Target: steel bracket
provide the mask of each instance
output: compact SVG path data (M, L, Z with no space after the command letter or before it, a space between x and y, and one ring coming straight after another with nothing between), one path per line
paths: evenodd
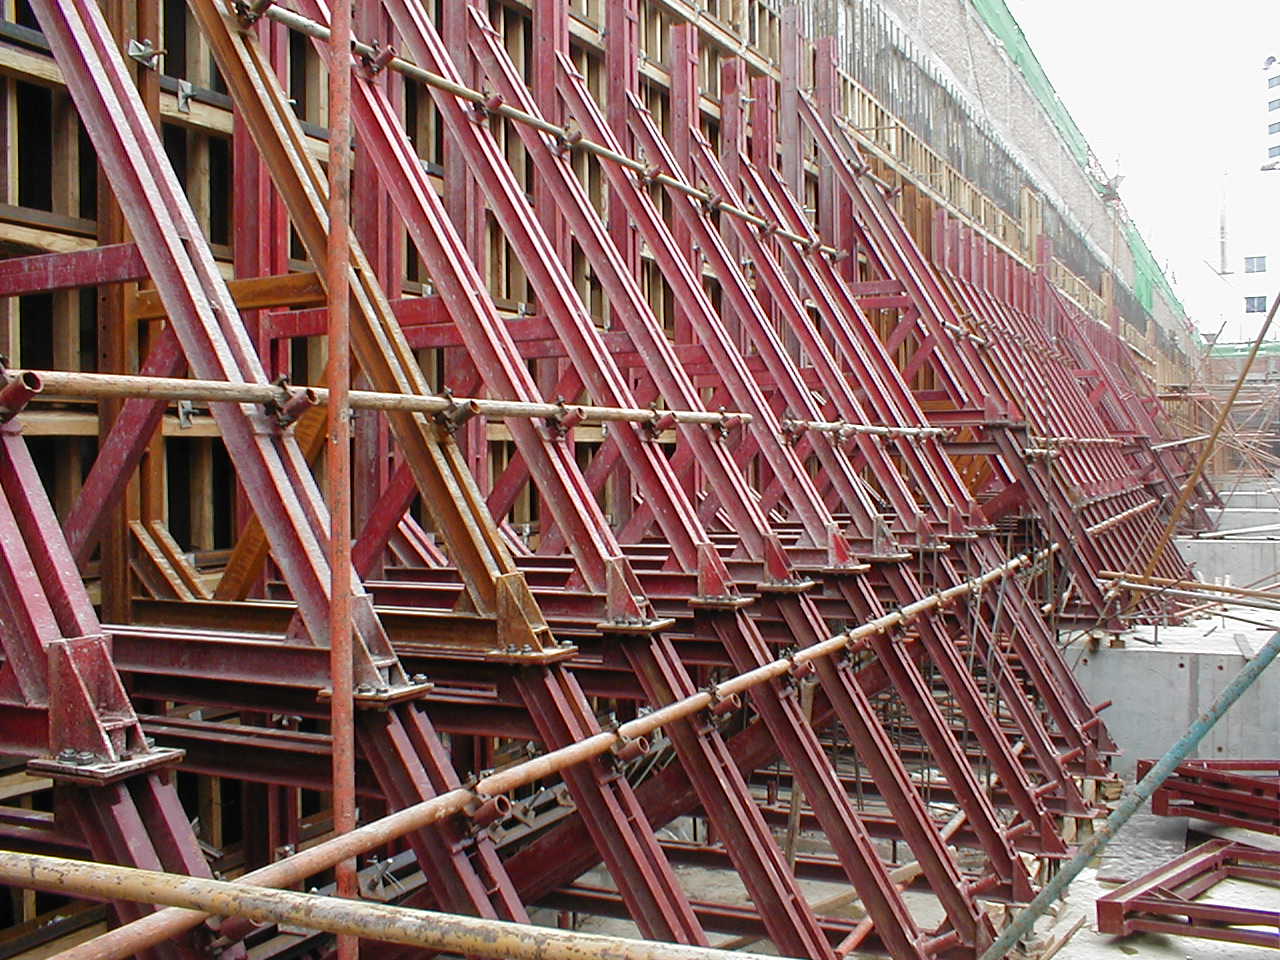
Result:
M53 758L35 758L28 761L26 769L31 773L50 778L60 783L89 787L98 787L119 782L141 773L181 764L187 752L181 749L150 746L146 752L127 755L121 760L109 760L92 754L63 751Z
M384 711L399 704L423 699L435 686L433 682L406 683L393 686L377 687L361 684L356 687L353 694L353 700L357 710L369 710ZM327 703L332 700L332 689L327 686L317 691L316 698L318 702Z

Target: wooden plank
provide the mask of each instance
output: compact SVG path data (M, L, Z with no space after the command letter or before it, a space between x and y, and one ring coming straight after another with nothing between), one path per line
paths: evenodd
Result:
M91 249L99 244L91 237L64 233L0 220L0 243L46 253L63 253Z
M190 502L189 514L190 526L190 545L193 550L209 550L214 548L213 463L213 443L212 439L198 438L190 444L192 451L188 461Z
M244 310L274 307L299 307L324 305L325 297L317 273L302 272L275 276L231 280L228 285L238 307ZM142 321L165 317L165 310L155 290L144 290L137 293L130 306L131 316Z
M8 203L17 198L17 127L15 82L9 78L0 81L0 203ZM11 365L20 365L19 303L9 298L0 298L0 353L8 358Z
M53 781L47 778L33 776L23 771L18 771L0 776L0 802L8 801L13 799L27 796L33 793L53 788Z
M53 153L51 194L54 212L69 217L78 217L80 212L80 170L79 123L74 104L66 91L58 90L53 93L51 123L52 143L60 145ZM52 293L52 358L54 369L70 371L81 370L81 321L80 290L57 290ZM61 517L67 516L79 494L83 478L82 444L77 438L59 442L56 454L59 467L54 474L53 500L56 512Z
M24 411L19 418L23 434L29 437L92 437L98 435L99 418L95 413L75 410L38 409ZM206 415L197 415L191 422L191 426L183 427L176 415L167 415L162 422L161 435L167 437L216 437L220 435L213 417Z
M170 563L144 524L138 521L130 521L128 526L131 536L131 568L137 580L141 582L150 596L157 599L195 600L195 597Z

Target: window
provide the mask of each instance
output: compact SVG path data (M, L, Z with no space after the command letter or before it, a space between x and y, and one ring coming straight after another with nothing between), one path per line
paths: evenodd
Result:
M1280 122L1278 122L1269 124L1268 129L1268 134L1275 134L1280 133Z
M1280 110L1280 99L1270 101L1268 108L1271 111Z
M1245 257L1245 273L1261 273L1266 271L1266 256Z
M1266 296L1258 296L1256 297L1245 297L1245 313L1264 313L1267 311Z
M1268 152L1268 157L1273 158L1280 157L1280 145L1278 145L1269 147Z
M1280 74L1273 76L1268 79L1268 88L1274 88L1280 86Z

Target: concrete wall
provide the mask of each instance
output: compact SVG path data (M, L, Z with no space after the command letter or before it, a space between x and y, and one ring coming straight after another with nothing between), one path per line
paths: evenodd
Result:
M1271 483L1267 483L1265 489L1259 489L1237 490L1232 492L1220 491L1220 495L1229 508L1250 509L1268 509L1280 511L1280 488L1276 487Z
M1227 621L1214 632L1224 649L1217 653L1182 652L1171 648L1148 647L1131 641L1125 648L1104 648L1082 654L1076 672L1092 702L1114 701L1103 717L1124 754L1116 760L1115 770L1130 777L1138 759L1159 757L1185 732L1246 663L1242 653L1228 651L1236 645L1232 634L1242 633L1255 651L1271 634ZM1274 758L1280 755L1280 669L1266 671L1203 741L1195 756L1208 759Z
M1218 530L1240 530L1255 527L1273 525L1280 527L1280 509L1262 503L1258 506L1245 506L1233 496L1226 509L1219 511L1209 510L1209 517L1216 522ZM1267 535L1280 536L1280 530L1276 533Z
M1280 579L1280 539L1245 539L1211 540L1179 539L1176 546L1188 563L1193 563L1201 578L1207 581L1225 582L1224 577L1229 577L1232 584L1239 586Z

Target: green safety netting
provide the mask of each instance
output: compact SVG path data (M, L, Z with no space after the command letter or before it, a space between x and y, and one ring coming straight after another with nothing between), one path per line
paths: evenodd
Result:
M1088 142L1061 101L1026 39L1021 28L1003 0L970 0L988 27L1004 46L1008 55L1020 69L1026 81L1056 125L1079 163L1087 169L1090 153Z
M1134 295L1148 311L1152 310L1154 289L1158 288L1171 309L1185 317L1186 312L1163 271L1156 262L1144 239L1131 221L1125 221L1124 228L1127 242L1133 258L1135 270Z
M986 25L1004 46L1009 57L1019 68L1029 86L1052 120L1077 161L1090 177L1094 175L1090 167L1091 150L1085 137L1060 99L1031 48L1021 28L1003 0L969 0ZM1150 312L1153 307L1154 293L1157 288L1172 310L1184 317L1186 312L1143 238L1130 221L1124 224L1127 241L1135 264L1134 294L1141 305Z

